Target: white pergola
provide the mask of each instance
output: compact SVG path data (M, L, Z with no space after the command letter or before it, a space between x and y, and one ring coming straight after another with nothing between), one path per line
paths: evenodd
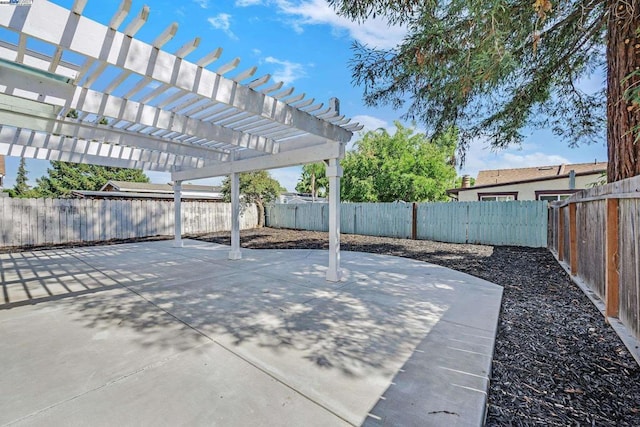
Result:
M188 42L171 54L161 48L176 35L177 23L172 24L149 44L134 38L147 19L150 10L145 6L123 29L119 29L130 12L131 0L123 0L107 26L81 16L87 0L75 0L71 11L44 0L34 0L31 5L2 7L0 17L0 154L22 157L171 172L175 190L175 244L181 246L180 197L182 181L230 175L232 197L232 233L230 259L240 259L239 224L239 173L325 161L330 184L329 211L329 266L326 280L339 281L340 161L346 144L361 126L340 115L337 99L325 106L294 92L294 88L283 88L283 82L271 83L269 74L255 78L256 66L236 71L240 63L239 57L225 64L217 64L223 49L218 48L203 55L193 54L200 43L200 37ZM77 111L77 118L66 117L71 110ZM192 62L186 59L189 55L200 58Z

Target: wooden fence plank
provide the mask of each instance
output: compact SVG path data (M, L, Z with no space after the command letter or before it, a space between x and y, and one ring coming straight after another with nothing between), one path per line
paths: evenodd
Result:
M577 209L576 203L569 203L569 229L570 265L570 270L572 275L576 275L578 271L577 254L577 221L576 217Z
M617 199L607 199L606 230L606 263L605 278L606 294L605 301L606 307L605 312L606 316L613 317L617 317L619 310L619 289L618 256L619 220L618 210L619 208L619 203Z

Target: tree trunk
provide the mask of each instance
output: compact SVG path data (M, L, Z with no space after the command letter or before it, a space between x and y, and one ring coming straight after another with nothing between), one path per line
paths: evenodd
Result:
M256 199L256 204L258 216L258 222L257 227L260 228L264 227L265 212L264 205L261 201L257 200Z
M640 84L640 39L637 33L640 22L640 0L623 1L619 0L609 0L608 44L607 49L607 124L608 166L607 175L608 183L635 176L640 174L640 142L633 144L640 131L640 106L632 101L625 101L624 96L625 90ZM635 72L636 73L623 83L623 80Z

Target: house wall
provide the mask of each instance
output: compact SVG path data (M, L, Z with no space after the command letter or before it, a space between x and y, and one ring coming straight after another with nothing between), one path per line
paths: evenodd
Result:
M517 200L521 201L528 200L536 200L535 192L543 190L569 190L569 177L564 177L557 179L515 184L507 184L482 188L476 188L472 187L467 190L459 190L458 201L479 201L478 193L499 193L518 192ZM600 179L600 174L578 176L575 177L576 185L576 189L584 189L591 186Z

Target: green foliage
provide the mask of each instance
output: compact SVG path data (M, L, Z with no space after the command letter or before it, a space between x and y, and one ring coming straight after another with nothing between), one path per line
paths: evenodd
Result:
M424 122L437 136L453 126L460 128L463 154L465 148L464 143L473 137L484 136L497 148L522 141L520 130L526 126L549 128L573 144L601 140L605 124L605 97L603 91L589 95L578 88L576 83L605 65L604 51L607 16L606 2L602 0L571 0L553 3L549 0L452 0L448 2L392 0L330 0L341 15L357 20L383 15L391 22L408 27L408 33L397 49L381 50L358 44L354 45L354 57L351 64L355 84L364 86L364 100L369 105L389 104L400 109L410 99L405 118Z
M327 196L329 183L326 174L326 167L324 163L313 163L304 165L302 169L302 175L295 188L298 193L311 194L313 198L319 197L323 197Z
M37 180L37 185L34 190L42 197L56 198L68 196L72 190L84 190L95 191L100 189L107 181L111 180L135 182L149 182L149 178L141 170L72 163L57 161L51 161L51 167L47 171L47 175Z
M264 226L264 205L276 199L282 193L286 191L268 172L263 170L239 174L239 191L245 203L256 203L258 211L258 227ZM231 198L231 181L228 177L224 179L222 187L222 193L225 201L229 202Z
M244 196L245 203L258 203L263 204L275 200L280 194L286 190L282 188L278 181L271 177L268 171L254 171L256 172L241 173L239 176L240 194ZM231 183L228 176L223 182L222 191L225 201L230 201L231 193Z
M454 156L457 139L457 132L451 130L432 140L410 128L406 128L396 121L396 131L393 136L383 129L368 132L356 143L354 151L348 152L341 163L344 170L344 175L341 181L341 198L346 201L357 202L391 202L400 200L410 202L446 200L446 189L451 188L456 177Z

